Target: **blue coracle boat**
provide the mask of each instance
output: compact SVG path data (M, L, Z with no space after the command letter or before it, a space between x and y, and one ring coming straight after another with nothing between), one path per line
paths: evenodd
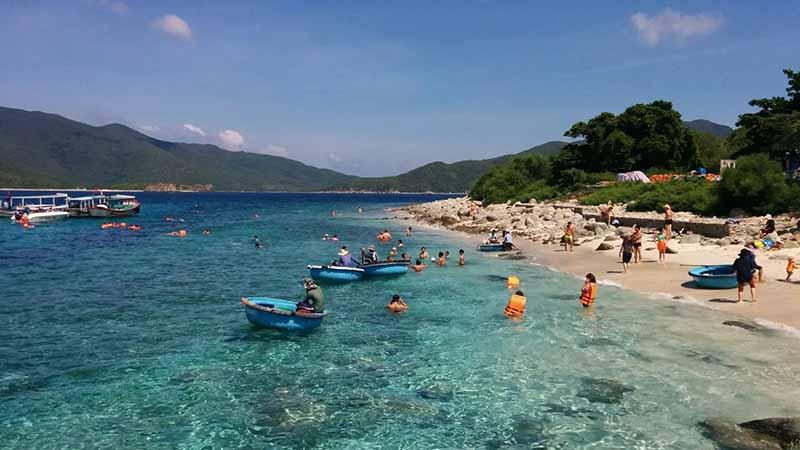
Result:
M365 273L364 269L356 267L351 267L324 265L307 265L311 278L319 282L342 283L357 281L359 281L363 279Z
M504 246L501 242L497 244L483 244L479 245L478 250L482 252L499 252L504 251Z
M382 262L364 265L362 265L365 275L369 277L380 276L396 276L406 274L408 270L409 261L400 261L398 262Z
M244 306L247 319L253 324L260 327L272 328L296 331L310 331L320 326L323 319L327 316L328 312L318 313L296 312L296 302L265 297L242 297L241 302Z
M712 266L702 266L691 269L688 273L699 287L710 289L728 289L738 287L736 272L732 265L714 265Z

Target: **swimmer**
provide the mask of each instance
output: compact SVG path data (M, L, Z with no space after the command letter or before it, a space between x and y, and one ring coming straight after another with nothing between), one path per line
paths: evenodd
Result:
M260 219L261 216L257 213L254 213L253 215L253 219Z
M188 232L187 231L182 229L183 230L175 231L171 232L167 234L168 236L175 237L180 237L182 238L187 236L188 234Z
M504 312L507 317L514 319L519 319L523 316L526 304L526 298L522 290L518 290L510 297Z
M419 254L419 258L423 260L424 261L426 261L431 258L426 248L427 247L421 247L420 253Z
M336 217L336 211L334 210L332 210L330 214L332 218L333 217Z
M445 255L443 252L439 252L438 256L437 263L440 267L444 267L446 264L446 260Z
M404 243L402 239L399 239L398 242L397 247L400 248L404 247Z
M209 228L205 228L202 233L203 235L207 235L206 236L211 234L211 230Z
M254 245L256 249L261 249L262 247L262 245L257 235L254 235L253 238Z
M402 253L400 257L400 260L406 262L410 262L411 258L410 257L407 253Z
M363 208L359 207L357 209L357 213L361 214L362 212L363 214Z
M336 242L340 241L339 240L339 239L338 235L334 234L331 239L331 241Z
M322 238L322 240L327 241L330 239L328 232L327 234L326 232Z
M394 294L391 299L387 307L391 312L396 313L404 312L408 310L408 306L404 300L397 294Z
M410 266L416 273L420 273L421 272L427 267L423 262L422 260L418 259L417 258L415 265Z
M465 264L465 253L463 249L460 249L459 252L459 258L458 265L460 266L464 266Z
M405 235L407 236L411 236L412 234L412 228L410 225L406 230Z
M128 230L135 231L139 231L143 228L141 226L137 225L130 225L129 227L128 225Z
M448 251L447 249L444 253L445 259L449 259L450 255L449 249Z
M389 253L386 261L390 262L394 262L396 257L398 256L398 251L396 247L392 247L392 248Z

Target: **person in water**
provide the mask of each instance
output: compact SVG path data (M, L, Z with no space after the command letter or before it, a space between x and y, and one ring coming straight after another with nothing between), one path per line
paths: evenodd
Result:
M573 224L570 220L566 226L564 230L564 234L563 239L565 252L569 251L569 252L573 251L574 235L574 228Z
M427 266L422 260L418 259L417 259L414 265L410 266L416 273L419 273L423 271Z
M581 290L580 299L581 305L585 308L591 307L595 301L597 288L596 283L597 283L595 275L591 273L588 273L585 278L584 284Z
M512 319L520 319L524 314L526 303L526 298L523 291L518 290L510 297L506 307L504 310L504 314L508 317Z
M464 266L465 264L465 253L463 249L460 249L459 252L459 258L458 265L460 266Z
M441 267L442 267L446 265L446 260L444 252L440 252L438 253L437 264Z
M394 294L391 299L387 307L391 312L396 313L404 312L408 310L408 305L398 294Z
M304 287L306 291L304 300L297 304L297 311L302 312L309 312L320 313L324 312L324 308L325 300L323 290L311 279L307 277L304 281Z
M749 249L742 249L740 252L739 257L734 261L733 266L736 272L738 286L737 293L737 303L742 302L742 294L745 285L749 285L750 289L751 302L757 302L756 295L756 286L754 276L755 271L759 269L752 254Z
M326 241L330 240L330 237L328 233L325 233L322 238L322 240Z
M346 246L342 246L338 254L339 258L337 262L337 266L350 267L355 267L356 264L351 254Z
M430 258L430 256L426 248L427 247L421 247L419 257L422 261L427 262Z
M256 249L261 249L262 247L262 245L257 235L254 235L253 238L254 245Z
M340 241L339 240L339 238L337 234L334 234L331 239L331 241L336 242Z
M402 248L404 247L404 243L402 239L399 239L397 245L398 248Z
M400 260L405 262L409 262L411 261L411 257L406 253L402 253L400 256Z
M631 259L632 259L634 250L633 243L630 235L624 235L622 239L623 239L620 249L619 255L622 259L623 269L625 273L627 273Z
M387 257L387 261L392 262L394 262L398 255L398 251L396 247L392 247Z
M411 236L412 234L412 228L410 225L406 230L406 231L405 235L407 236Z
M207 235L206 236L211 234L211 230L209 228L205 228L202 233L203 235Z

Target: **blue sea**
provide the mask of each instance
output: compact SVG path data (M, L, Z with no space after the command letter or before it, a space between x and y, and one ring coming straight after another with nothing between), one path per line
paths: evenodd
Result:
M14 449L713 449L696 422L718 415L739 421L762 417L797 415L800 402L800 341L788 332L754 332L721 325L732 317L668 298L649 298L601 284L597 304L590 312L580 309L577 299L582 280L532 264L529 260L507 261L466 248L466 267L455 265L456 251L466 245L449 235L418 229L408 238L387 208L436 199L432 196L213 193L207 194L141 193L142 215L126 220L143 230L101 229L98 219L72 219L27 230L2 220L0 235L0 449ZM325 233L336 234L353 250L376 243L375 234L386 227L415 255L421 246L453 253L451 264L392 279L324 287L330 315L319 329L304 335L257 329L248 324L238 299L251 294L300 300L307 264L334 260L339 245L320 239ZM501 314L509 295L504 279L518 274L529 301L524 321L514 323ZM407 299L409 312L390 315L384 306L395 292ZM179 228L189 231L185 239L165 235ZM255 234L266 246L257 250L251 240Z

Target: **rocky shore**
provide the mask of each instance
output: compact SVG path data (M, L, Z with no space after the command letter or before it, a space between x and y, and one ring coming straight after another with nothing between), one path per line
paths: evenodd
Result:
M614 217L629 226L614 227L598 220L600 212L597 206L585 206L574 203L560 203L538 202L497 204L484 207L479 203L464 197L460 197L406 207L402 209L419 222L473 234L486 234L492 229L511 230L515 236L546 245L556 245L560 243L566 223L571 221L575 227L576 239L579 244L602 238L630 233L635 222L641 225L645 234L655 234L657 230L647 225L663 222L663 214L655 212L627 212L624 204L614 206ZM764 217L752 217L736 219L707 218L684 212L675 212L673 231L680 234L677 238L679 243L723 246L740 246L752 241L757 236L765 221ZM777 232L787 249L800 248L800 234L795 227L796 220L786 215L775 217ZM703 234L703 230L713 230L709 235Z

